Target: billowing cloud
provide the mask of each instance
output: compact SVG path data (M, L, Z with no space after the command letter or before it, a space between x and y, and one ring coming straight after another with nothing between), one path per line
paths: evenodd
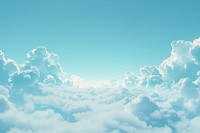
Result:
M139 97L133 100L130 104L130 108L132 113L133 113L139 118L143 120L149 120L151 114L156 111L159 111L159 107L147 97L145 96L141 96L143 97Z
M31 69L32 66L35 66L38 70L40 74L40 81L43 81L46 76L49 75L54 74L52 75L53 77L58 75L58 72L60 72L59 64L57 64L57 56L48 52L45 47L37 47L37 48L32 50L27 53L27 60L25 64L23 69L25 70L30 69ZM51 57L54 56L53 58Z
M18 66L15 61L14 61L10 59L6 59L3 52L1 50L0 53L0 76L1 74L0 79L0 84L3 85L8 86L9 84L9 79L13 73L17 72L18 70Z
M173 41L171 45L172 47L171 56L162 62L162 63L159 67L163 77L166 82L171 85L171 84L179 82L180 79L183 78L188 78L192 80L193 80L196 78L196 74L198 71L200 67L196 64L192 58L191 53L190 51L195 44L189 41Z
M189 52L190 52L191 57L192 55L192 60L196 62L195 63L199 64L200 62L200 56L199 58L200 52L200 37L199 39L195 39L193 42L193 46L191 47Z
M170 57L164 60L163 61L158 67L154 66L146 66L141 68L140 71L140 75L136 75L129 73L130 74L125 74L125 83L128 87L132 84L132 86L141 86L149 88L150 87L162 86L163 87L172 87L179 82L185 78L188 78L192 82L198 78L198 73L200 69L200 66L198 62L199 58L200 50L200 45L199 41L200 39L197 39L192 42L190 41L186 41L180 40L171 42L171 46L172 48Z
M71 86L72 86L73 82L72 81L67 74L63 71L61 66L60 65L59 60L57 55L52 53L49 53L44 46L38 46L38 47L32 50L27 53L27 59L24 64L20 64L20 65L16 64L16 62L10 59L6 59L3 52L0 51L0 73L1 75L0 80L0 84L10 86L10 85L14 88L27 88L32 87L40 83L49 84L59 85L64 84Z
M81 86L86 86L78 75L69 75L64 72L61 66L57 55L49 52L45 47L40 46L32 50L27 53L27 58L24 64L18 64L14 61L10 59L6 59L4 53L0 51L0 119L0 133L45 133L43 132L55 133L131 133L135 132L140 133L157 133L161 132L165 133L188 132L198 133L199 129L198 124L200 121L200 100L199 95L200 89L200 68L199 64L200 38L193 41L173 41L171 45L172 49L170 57L166 59L158 66L145 66L140 69L140 74L136 75L131 72L126 72L123 84L119 84L116 80L111 80L109 84L105 84L98 88L81 88Z
M27 59L25 63L22 67L22 70L26 71L27 70L31 70L33 66L36 67L39 72L38 82L42 82L48 83L53 82L51 83L56 84L58 85L62 84L66 82L69 82L69 80L67 80L67 74L64 72L63 71L60 65L58 56L57 55L53 53L49 53L46 48L47 47L41 46L37 47L37 48L32 50L27 53Z
M10 81L12 84L13 88L26 88L34 86L34 83L35 85L38 81L40 74L38 70L34 65L33 68L32 66L29 70L25 70L19 71L13 74L11 78L10 76Z

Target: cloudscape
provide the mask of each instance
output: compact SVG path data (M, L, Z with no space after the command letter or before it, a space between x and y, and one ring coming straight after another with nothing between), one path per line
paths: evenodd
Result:
M167 133L176 132L191 132L195 133L199 131L200 113L200 106L199 89L200 83L199 78L200 74L200 61L198 56L200 51L200 38L193 41L188 41L178 40L171 43L172 48L170 57L166 59L158 66L145 66L140 69L140 74L136 75L131 72L126 72L122 84L112 80L109 84L103 84L98 87L82 88L79 84L80 77L74 75L70 75L63 71L58 59L58 55L51 53L43 46L39 46L28 52L24 64L18 64L13 60L5 57L5 55L1 50L0 55L0 72L1 76L0 81L1 84L0 89L0 102L1 106L0 111L0 132L17 133L22 133L26 132L35 133L47 132L72 133L76 132L99 133L104 133L149 132L163 132Z
M10 0L0 0L0 133L161 133L200 133L200 39L199 24L200 20L199 11L199 6L200 2L194 0L190 1L186 0L163 1L157 0L128 0L124 1L118 0L41 0L20 0L16 1Z

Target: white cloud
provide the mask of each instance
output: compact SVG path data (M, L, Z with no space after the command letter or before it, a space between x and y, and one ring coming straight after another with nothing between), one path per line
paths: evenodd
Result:
M188 41L175 41L171 43L172 49L170 57L166 59L158 66L146 66L141 68L139 76L129 72L125 73L124 84L119 85L120 82L113 80L102 85L101 83L92 85L97 87L89 87L92 81L86 81L75 75L68 75L63 71L59 61L58 56L47 51L45 47L41 46L28 52L27 59L23 65L16 64L13 60L5 58L3 52L0 52L0 85L0 120L0 132L17 133L41 133L45 132L54 133L80 133L84 132L91 133L130 133L134 132L141 133L151 133L162 132L166 133L179 132L197 132L200 130L197 123L199 123L200 109L199 89L200 83L199 73L200 69L199 62L199 39L192 42Z
M190 120L184 120L179 122L175 125L177 129L177 132L186 133L199 133L199 129L200 117L195 117L194 119Z
M34 65L33 68L32 66L29 70L25 70L19 71L13 74L11 78L10 77L10 81L12 84L13 88L25 88L32 87L34 84L38 83L39 78L40 74L38 70Z
M163 116L162 112L155 112L161 110L156 101L164 100L160 97L156 100L156 95L152 95L152 93L148 90L129 91L125 89L118 90L114 89L107 90L107 88L103 89L85 89L58 87L49 86L42 88L44 94L40 95L25 94L24 98L25 104L21 105L16 105L18 110L9 109L5 109L8 110L0 114L0 120L3 126L6 127L5 130L9 132L34 132L38 133L43 132L53 132L63 133L67 131L72 133L77 132L77 133L86 132L90 133L91 132L103 133L112 132L159 132L162 130L167 133L171 133L171 128L167 124L161 126L150 123L156 120L159 121ZM139 113L142 112L146 119L140 119L144 117ZM141 94L145 94L148 96L141 96ZM151 121L148 117L155 120ZM162 102L165 104L166 100ZM56 124L52 125L52 122ZM151 97L151 99L147 97Z
M14 61L10 59L6 59L3 52L1 50L0 52L0 76L1 74L0 79L0 84L3 85L8 86L9 84L8 79L9 81L10 76L14 73L18 71L18 66L15 61Z
M200 38L197 38L199 39L195 39L193 42L193 46L190 48L190 52L189 50L191 57L192 55L192 60L196 62L195 63L199 64L200 62L200 56L199 58L200 50Z
M181 86L179 86L182 96L186 99L195 99L199 97L199 93L198 86L194 84L191 80L187 78L184 78L182 79L177 83Z
M27 60L25 64L23 66L22 70L29 70L34 66L38 69L40 74L39 81L39 82L43 82L47 76L51 76L52 78L50 79L54 78L55 79L51 81L56 83L54 84L60 84L64 83L66 79L65 80L66 73L64 73L59 63L59 60L57 55L52 53L49 53L44 46L40 46L35 49L32 50L27 53Z
M139 119L146 120L148 120L150 117L151 113L153 113L155 111L159 111L159 107L147 97L145 96L139 96L139 97L133 100L130 104L130 109L132 113L136 115Z
M129 86L135 87L142 86L147 88L156 87L162 87L171 88L182 80L186 78L192 82L197 82L194 84L198 84L198 71L200 70L200 66L198 63L198 59L199 61L198 55L200 54L199 50L200 45L199 41L200 39L197 39L192 42L190 41L186 41L180 40L171 42L171 46L172 48L170 57L164 60L163 61L159 66L160 67L152 66L146 66L141 68L140 71L140 75L134 75L134 74L130 72L125 74L125 78L124 80L126 87L131 87Z
M190 54L190 50L195 44L189 41L184 41L180 40L182 41L176 41L172 42L171 46L172 46L171 56L162 62L162 63L159 68L163 78L164 78L165 82L166 82L171 85L172 84L175 82L176 84L182 78L188 78L192 80L193 80L196 78L196 74L197 72L200 68L192 59Z

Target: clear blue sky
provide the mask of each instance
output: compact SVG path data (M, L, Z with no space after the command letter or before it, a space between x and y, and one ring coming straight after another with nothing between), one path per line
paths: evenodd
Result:
M5 52L6 56L14 59L19 63L24 62L27 51L39 45L45 45L49 51L59 55L61 64L66 72L79 75L83 78L90 80L105 80L122 77L125 71L132 71L137 73L139 67L146 65L156 65L160 64L162 60L170 55L170 44L172 40L182 39L187 40L192 40L200 36L200 1L198 0L0 0L0 49Z

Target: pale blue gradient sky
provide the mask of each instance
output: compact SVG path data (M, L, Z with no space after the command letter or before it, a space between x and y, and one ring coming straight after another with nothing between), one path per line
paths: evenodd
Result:
M171 48L170 45L171 41L179 39L192 40L200 36L200 15L199 0L0 0L0 49L5 52L6 56L15 59L18 63L22 63L25 59L27 51L31 50L38 45L45 45L49 51L58 54L62 66L65 71L71 74L76 74L87 80L107 80L115 78L122 78L125 71L132 71L137 73L139 67L146 65L159 65L163 59L169 56Z

